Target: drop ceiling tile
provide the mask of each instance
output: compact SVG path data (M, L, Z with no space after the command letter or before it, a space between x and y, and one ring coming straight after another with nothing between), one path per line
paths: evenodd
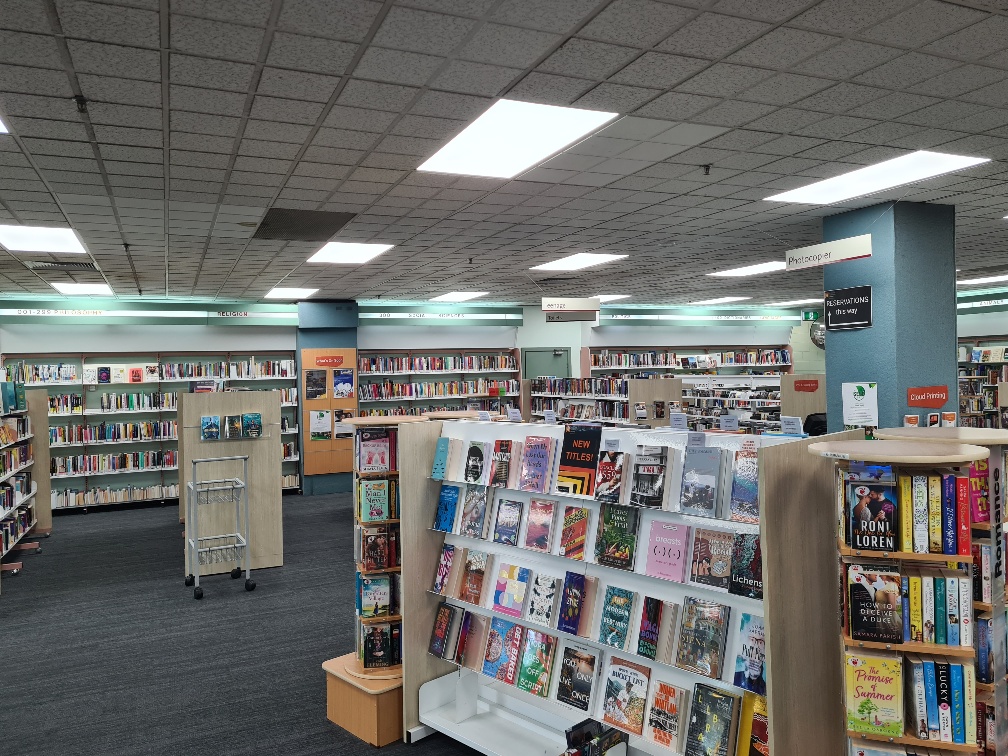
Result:
M460 132L467 124L461 120L413 115L404 115L395 125L392 130L393 133L409 136L417 136L435 139L448 139Z
M221 153L215 153L199 152L173 149L170 150L169 159L171 165L206 166L213 168L226 168L229 162L229 155Z
M372 167L411 171L416 169L422 161L417 157L378 152L372 152L360 162L363 167Z
M498 95L502 89L522 72L518 69L487 65L482 63L463 61L452 61L442 73L437 76L431 84L433 87L461 93L493 97Z
M861 117L876 118L882 120L893 119L940 101L934 98L908 93L896 92L879 99L851 109L848 114Z
M93 127L97 141L102 144L110 144L133 145L143 147L163 148L163 136L161 130L143 129L95 124Z
M404 109L418 91L416 88L361 80L352 78L343 89L337 101L340 105L351 106L398 112Z
M547 58L538 68L547 72L603 80L640 53L635 48L613 45L584 39L574 38L569 40Z
M170 58L170 77L173 84L224 90L243 93L248 91L254 69L250 64L173 54Z
M741 96L748 100L779 105L788 105L831 86L834 82L826 79L816 78L788 73L781 73L763 81L744 92Z
M382 3L371 0L286 0L279 18L278 28L286 31L359 43L363 40L382 7Z
M888 94L885 90L844 82L809 97L797 103L798 107L827 112L838 113L846 113L851 109L865 104Z
M354 164L363 157L364 153L360 151L316 146L311 146L306 149L302 159L309 162L326 163L335 163L343 165L347 165Z
M0 65L0 92L13 92L30 93L44 92L51 96L70 98L73 94L66 75L63 71L12 65Z
M900 120L904 122L924 126L938 127L954 125L959 119L973 115L985 110L984 106L978 104L958 102L947 100L901 116Z
M239 116L244 112L246 98L245 94L177 85L172 84L170 88L171 108L199 113L205 113L214 115Z
M79 117L71 101L62 98L38 96L28 94L6 93L1 95L2 104L8 116L23 116L32 118L65 120L75 122L79 122ZM5 151L15 151L19 149L11 138L0 138L0 142L7 144Z
M78 77L84 95L89 101L93 101L159 108L161 104L161 89L158 83L82 74ZM69 110L73 103L65 103L65 107Z
M580 30L579 35L587 38L646 49L656 44L692 18L694 12L683 8L649 0L615 0Z
M790 21L793 25L801 26L838 34L852 34L877 23L911 5L916 0L875 0L870 3L852 3L847 0L823 0Z
M713 10L718 12L761 19L765 21L778 22L790 17L808 4L803 0L721 0L713 5Z
M592 82L580 79L532 71L508 91L508 96L518 100L553 105L568 105L575 101L588 88L592 86Z
M877 121L849 116L839 115L824 119L797 131L797 133L807 136L829 139L842 139L855 132L859 133L878 123Z
M678 91L726 97L739 93L770 77L773 72L762 69L723 63L716 63L679 86Z
M259 119L286 122L292 122L309 125L315 124L320 116L324 106L320 103L286 99L256 95L250 113L251 117Z
M862 32L865 37L883 44L911 48L916 48L986 18L984 13L974 9L933 0L924 0Z
M271 0L172 0L172 11L176 14L191 15L221 21L229 21L240 19L242 23L261 26L265 26L268 18L271 6ZM152 0L153 6L157 5L156 1Z
M633 112L660 94L662 90L630 86L606 82L603 82L577 100L574 104L579 107L612 112L624 113Z
M217 57L246 62L256 62L263 36L263 29L184 16L172 16L171 36L172 48L180 52L209 57Z
M690 119L700 112L718 103L719 99L697 95L693 95L680 92L669 92L658 97L637 110L635 114L639 116L658 118L666 118L670 120L681 120Z
M422 86L444 62L444 58L410 52L382 48L371 46L367 50L354 70L354 75L361 78L405 85Z
M372 133L342 129L320 128L312 141L312 145L327 147L334 147L357 150L368 150L379 140L379 135Z
M382 47L440 56L447 56L460 44L475 25L474 21L456 16L445 15L394 6L385 17L374 38L372 44Z
M177 131L220 136L233 137L237 134L240 121L238 118L198 113L193 113L172 109L170 116L170 130ZM253 124L260 124L268 122L249 121L246 127L246 134Z
M59 53L58 49L52 37L11 31L0 30L0 63L4 63L32 67L52 69L62 69Z
M965 65L933 78L919 83L909 88L922 94L930 96L949 97L959 96L969 91L981 88L1005 80L1008 75L1003 71L985 66Z
M779 27L762 36L745 47L729 56L726 60L733 63L781 68L786 68L839 42L839 38L798 29Z
M68 37L157 49L159 43L159 18L157 13L138 9L120 6L116 7L90 2L60 3L59 20L64 34Z
M57 155L69 157L86 158L93 156L92 148L89 142L64 141L53 139L42 139L26 137L22 140L29 153L33 155Z
M706 60L656 52L647 52L611 77L612 81L625 84L646 86L663 89L667 89L700 71L710 64Z
M89 137L83 124L59 120L16 117L8 119L7 126L12 129L21 137L38 137L48 139L57 139L73 141L88 141Z
M856 78L856 82L891 88L897 83L903 88L948 71L960 65L957 61L916 52L910 52L874 68Z
M725 100L720 103L698 115L693 119L699 123L722 126L739 126L747 124L774 111L774 106L739 101Z
M1003 16L992 15L971 26L937 40L926 47L925 51L962 58L977 60L991 54L1000 52L1008 48L1008 20Z
M278 32L274 34L266 62L269 66L337 75L344 74L357 49L357 45L351 43L283 32Z
M125 161L109 160L103 160L104 167L109 174L137 175L152 176L163 176L163 165L154 163L141 163Z
M190 150L202 152L211 152L225 155L229 155L234 147L235 141L234 137L218 136L213 136L202 134L194 134L182 132L172 132L170 136L170 148L176 150Z
M0 29L14 30L44 34L50 31L49 23L43 6L32 0L9 0L4 6L4 13L0 18Z

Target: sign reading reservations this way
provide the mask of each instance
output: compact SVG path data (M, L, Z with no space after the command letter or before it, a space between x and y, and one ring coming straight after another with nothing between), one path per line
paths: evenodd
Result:
M825 292L825 326L827 331L862 329L872 327L872 286L859 286Z

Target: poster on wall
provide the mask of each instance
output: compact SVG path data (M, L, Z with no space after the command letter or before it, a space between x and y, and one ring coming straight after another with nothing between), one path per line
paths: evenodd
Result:
M327 395L327 371L323 369L319 370L305 370L305 400L320 399L324 399Z
M313 410L309 412L310 418L310 424L309 431L311 440L328 440L332 438L332 410Z
M353 397L354 393L354 373L352 369L338 369L333 371L333 397L336 399L345 399Z
M354 411L347 409L337 409L334 413L334 422L333 431L335 435L352 435L355 427L342 421L346 419L354 417Z
M877 383L851 383L842 383L843 422L845 426L854 427L865 427L878 428L878 420Z

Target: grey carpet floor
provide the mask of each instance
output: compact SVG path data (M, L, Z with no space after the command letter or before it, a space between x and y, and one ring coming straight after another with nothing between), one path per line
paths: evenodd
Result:
M325 720L324 660L353 650L353 603L352 519L349 495L284 498L285 567L253 573L259 587L250 594L225 575L206 579L204 601L196 602L182 580L182 536L175 506L56 516L53 536L42 540L43 553L25 555L23 573L4 577L0 599L0 751L4 756L184 754L188 756L274 754L279 756L352 755L378 751ZM411 746L397 743L380 750L382 756L476 753L437 733Z

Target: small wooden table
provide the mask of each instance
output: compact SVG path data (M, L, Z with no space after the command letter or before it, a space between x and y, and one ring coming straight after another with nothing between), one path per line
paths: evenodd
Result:
M326 674L327 702L327 719L369 744L380 747L402 739L403 722L402 673L390 677L391 670L377 670L373 671L386 676L367 679L360 675L360 666L356 653L351 653L326 661L321 665Z

